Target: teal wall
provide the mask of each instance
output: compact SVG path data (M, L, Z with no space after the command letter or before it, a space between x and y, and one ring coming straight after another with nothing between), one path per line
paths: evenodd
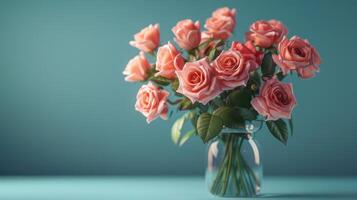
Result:
M172 120L165 122L158 120L148 126L141 115L134 110L135 95L140 85L125 83L121 73L129 59L137 54L137 50L127 45L134 33L150 23L160 22L163 43L172 38L171 27L179 20L186 18L204 21L214 9L227 5L238 9L238 24L234 38L243 40L243 34L254 20L276 18L284 22L291 33L307 38L319 51L323 61L320 74L315 78L303 81L293 78L294 89L299 103L294 113L295 125L295 134L290 140L286 148L270 136L266 130L261 131L257 137L260 142L266 174L275 175L357 175L356 145L357 137L356 105L357 97L355 80L357 72L356 61L357 32L356 19L357 1L297 0L262 1L258 0L210 0L194 1L190 0L140 1L136 0L116 1L36 1L0 1L0 175L47 174L200 174L204 172L205 147L197 137L180 149L170 142L170 127Z

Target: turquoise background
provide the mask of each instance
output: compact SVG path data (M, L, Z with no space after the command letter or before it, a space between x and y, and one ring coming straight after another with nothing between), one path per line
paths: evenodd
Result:
M157 120L148 126L143 117L134 110L135 95L140 85L123 82L122 72L129 59L139 52L128 45L132 35L148 24L160 22L163 43L172 38L171 28L181 19L190 18L204 22L214 9L225 6L238 8L238 24L234 38L241 40L250 24L259 19L280 19L288 28L291 36L295 34L308 39L318 50L322 58L321 72L316 78L302 81L295 77L291 78L298 101L298 105L294 112L295 133L286 147L271 137L265 129L256 137L260 141L266 175L357 175L356 144L357 137L356 108L357 97L355 80L357 71L356 64L356 17L357 1L301 0L297 1L215 0L194 1L190 0L140 1L136 0L118 1L0 1L0 175L113 174L123 175L194 174L204 174L205 147L197 137L181 148L174 146L170 139L170 128L173 118L167 122Z

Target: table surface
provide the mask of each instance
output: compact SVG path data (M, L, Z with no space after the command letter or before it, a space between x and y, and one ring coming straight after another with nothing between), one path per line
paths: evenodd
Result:
M0 199L44 199L48 200L53 199L59 199L63 200L74 199L79 200L84 199L89 200L93 199L108 200L152 200L156 199L171 200L199 200L222 199L209 194L205 187L203 177L114 177L108 176L106 177L0 177ZM273 199L357 199L357 178L296 177L265 177L260 198Z

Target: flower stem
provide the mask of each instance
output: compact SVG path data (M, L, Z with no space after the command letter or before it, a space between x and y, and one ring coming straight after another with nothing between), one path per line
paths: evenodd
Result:
M211 193L220 196L230 196L234 195L239 196L251 196L256 194L255 185L259 183L253 171L250 167L246 162L242 153L242 147L244 143L245 138L241 136L234 134L229 134L228 136L222 139L225 145L225 150L223 159L222 163L219 167L217 173L211 186ZM232 187L234 194L228 193L226 192L231 190Z

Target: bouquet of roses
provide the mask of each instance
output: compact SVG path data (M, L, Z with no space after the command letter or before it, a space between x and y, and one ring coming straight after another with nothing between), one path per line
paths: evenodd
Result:
M160 32L158 24L148 26L135 35L131 45L141 50L139 55L130 60L123 73L126 81L143 83L137 94L135 108L145 116L148 123L159 117L167 120L169 111L173 109L186 112L172 125L172 138L174 142L181 145L190 137L197 135L206 143L219 136L223 128L243 128L247 122L260 119L264 120L269 130L274 137L285 144L288 138L289 127L292 132L291 113L296 104L292 83L284 83L283 80L287 75L295 73L302 79L312 78L319 70L320 58L316 50L308 41L297 36L289 38L287 34L288 30L279 20L261 20L254 22L247 33L244 42L228 40L232 35L236 25L236 10L225 7L215 10L211 17L207 19L204 26L206 30L202 31L199 21L194 22L189 19L179 21L172 29L175 45L172 41L160 46ZM184 123L189 121L193 124L193 129L185 134L180 134ZM152 63L146 57L157 60Z

